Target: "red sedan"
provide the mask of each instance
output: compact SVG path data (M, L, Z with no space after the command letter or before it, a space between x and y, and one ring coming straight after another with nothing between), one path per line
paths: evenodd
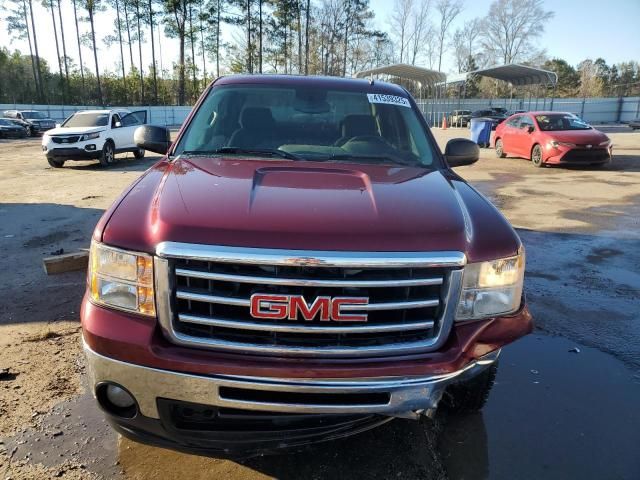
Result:
M498 125L493 136L493 143L498 157L503 158L509 155L531 159L534 166L541 167L547 164L605 164L611 160L612 144L609 138L603 133L593 128L571 113L553 112L529 112L511 116L505 121Z

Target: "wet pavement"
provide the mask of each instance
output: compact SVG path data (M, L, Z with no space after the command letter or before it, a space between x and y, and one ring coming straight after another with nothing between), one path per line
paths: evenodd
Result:
M446 419L438 447L450 479L533 479L638 479L640 472L640 456L637 449L640 444L640 419L638 409L640 402L640 383L632 371L611 356L562 338L536 334L527 337L504 349L496 382L487 404L481 413L469 417L459 416Z

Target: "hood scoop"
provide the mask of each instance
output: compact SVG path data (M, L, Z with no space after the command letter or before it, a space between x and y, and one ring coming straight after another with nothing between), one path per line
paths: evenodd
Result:
M253 178L249 206L251 211L259 207L260 203L286 200L309 202L309 207L329 206L335 203L335 197L332 198L332 192L341 191L341 196L348 195L361 198L357 203L364 202L366 209L370 212L375 212L376 208L370 177L364 172L348 169L298 167L286 167L265 167L256 169ZM300 195L301 190L305 190L305 195Z
M293 188L316 189L322 190L333 189L364 190L370 187L370 180L367 174L354 170L340 169L281 167L263 167L255 170L254 177L254 188L257 186L279 188Z

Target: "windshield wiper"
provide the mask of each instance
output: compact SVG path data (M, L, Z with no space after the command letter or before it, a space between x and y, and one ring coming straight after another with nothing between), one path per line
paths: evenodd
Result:
M329 157L326 160L360 161L376 160L382 162L388 162L404 166L417 167L421 167L423 166L415 162L410 162L389 156L379 155L364 155L342 154L334 154Z
M224 154L244 154L271 157L277 157L292 160L303 160L295 154L278 149L258 149L234 147L223 147L215 150L196 150L184 151L180 154L187 155L195 155L193 156L201 155Z

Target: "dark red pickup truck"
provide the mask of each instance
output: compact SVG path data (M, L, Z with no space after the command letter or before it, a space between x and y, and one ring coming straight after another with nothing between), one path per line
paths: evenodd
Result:
M523 297L524 250L520 239L497 209L449 168L476 162L479 148L469 140L451 139L442 155L414 100L403 87L377 81L285 76L232 76L218 79L205 91L173 144L165 128L145 126L136 131L138 147L166 155L143 175L104 214L93 234L87 292L82 307L83 334L92 390L110 422L122 434L141 441L185 451L222 456L245 456L356 434L397 417L414 418L432 415L440 402L462 412L482 408L494 380L500 348L531 331L532 321Z

